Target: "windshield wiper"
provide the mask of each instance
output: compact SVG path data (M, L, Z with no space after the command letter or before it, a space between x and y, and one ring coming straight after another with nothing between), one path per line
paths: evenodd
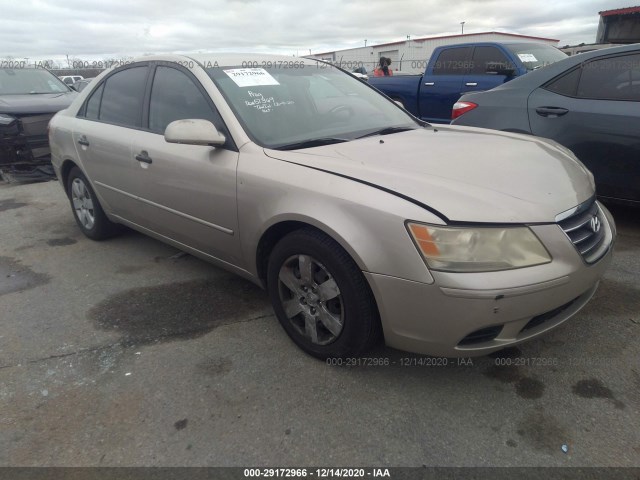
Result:
M284 145L273 148L276 150L293 150L300 149L309 148L317 146L328 145L337 143L341 143L349 141L348 139L329 137L324 138L320 138L303 141Z
M386 127L369 133L356 138L358 139L378 135L385 135L418 129L414 127Z

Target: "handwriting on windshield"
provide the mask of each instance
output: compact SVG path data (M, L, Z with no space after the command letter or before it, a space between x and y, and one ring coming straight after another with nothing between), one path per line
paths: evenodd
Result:
M295 102L292 100L280 101L276 101L273 96L266 97L263 93L259 92L254 92L250 90L246 92L252 100L245 100L245 105L253 107L265 113L268 113L272 111L276 108L288 105L293 105Z

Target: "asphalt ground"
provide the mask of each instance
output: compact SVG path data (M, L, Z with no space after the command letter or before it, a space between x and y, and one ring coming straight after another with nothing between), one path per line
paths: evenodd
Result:
M381 347L368 356L383 365L332 366L303 354L288 338L271 312L266 293L250 283L131 230L103 243L84 238L75 224L66 197L57 182L25 185L0 185L0 466L537 466L640 466L640 210L612 208L619 230L614 261L593 300L578 315L546 337L490 357L475 358L470 362L428 359Z

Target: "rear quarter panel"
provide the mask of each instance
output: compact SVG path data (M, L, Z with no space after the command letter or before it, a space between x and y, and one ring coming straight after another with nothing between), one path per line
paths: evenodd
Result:
M498 90L465 94L459 100L478 104L478 107L464 114L451 122L451 124L469 126L520 133L531 134L531 130L527 108L529 90L502 88Z
M50 122L49 127L50 131L49 138L51 153L51 161L58 179L64 190L66 190L61 173L63 165L66 161L70 161L77 165L80 164L79 160L73 139L73 132L75 117L68 109L57 113Z

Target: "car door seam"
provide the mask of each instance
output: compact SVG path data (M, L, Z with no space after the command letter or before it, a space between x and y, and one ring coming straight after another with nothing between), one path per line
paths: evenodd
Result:
M222 232L232 236L234 235L234 230L209 222L199 218L171 208L136 195L134 195L98 181L94 181L95 184L128 197L139 201L148 205L153 206L177 215L187 219L201 224Z

